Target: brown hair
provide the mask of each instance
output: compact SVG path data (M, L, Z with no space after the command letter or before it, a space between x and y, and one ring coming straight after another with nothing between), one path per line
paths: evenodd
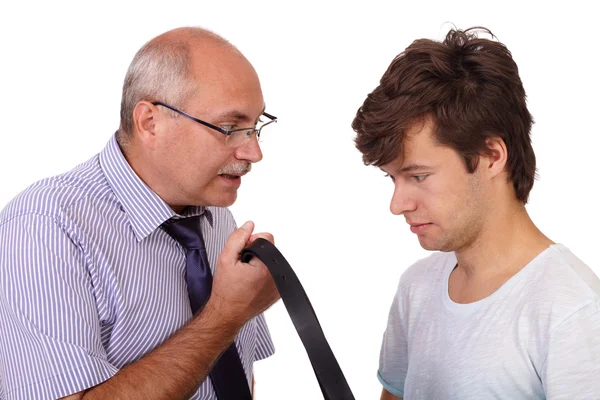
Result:
M502 138L507 147L508 156L506 168L515 190L516 196L521 202L526 203L536 175L536 161L530 138L530 132L533 120L526 106L526 94L519 76L517 66L505 45L496 41L478 38L478 32L482 31L495 38L487 28L476 27L465 30L451 29L443 42L421 39L415 41L392 61L376 89L368 95L352 123L352 127L357 134L355 141L365 164L379 166L387 164L402 154L402 146L406 130L421 118L431 116L436 126L436 141L456 150L464 160L469 173L475 172L480 155L487 151L486 139L493 136Z

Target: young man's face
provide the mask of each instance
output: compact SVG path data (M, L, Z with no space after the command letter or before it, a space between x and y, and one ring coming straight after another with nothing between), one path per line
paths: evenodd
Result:
M446 146L441 146L434 141L434 124L429 118L413 125L407 132L402 155L391 162L380 167L393 179L395 187L390 206L391 212L396 215L403 215L410 226L411 231L416 234L422 247L427 250L455 251L474 242L482 230L487 213L486 209L485 190L480 177L479 168L470 175L463 160L456 151Z

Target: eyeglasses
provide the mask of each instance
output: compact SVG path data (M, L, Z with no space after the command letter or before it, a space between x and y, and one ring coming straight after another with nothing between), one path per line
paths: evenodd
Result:
M192 116L172 106L161 102L157 101L152 103L153 105L165 107L194 121L219 132L226 135L225 144L229 147L239 147L244 145L252 136L256 131L257 138L260 138L261 130L266 126L274 122L278 122L276 117L263 111L262 115L270 119L261 125L250 128L243 128L228 130L199 119Z

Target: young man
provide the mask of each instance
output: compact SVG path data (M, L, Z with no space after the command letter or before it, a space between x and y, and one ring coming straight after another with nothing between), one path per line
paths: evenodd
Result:
M357 134L356 143L366 164L378 166L390 176L395 186L390 207L393 214L403 216L423 248L437 252L413 265L402 276L391 308L382 346L378 376L383 386L382 399L536 399L599 398L600 392L600 282L593 272L563 245L555 243L536 228L524 208L535 178L536 164L530 138L532 118L526 107L525 92L510 52L502 43L477 37L478 29L451 30L443 42L419 39L393 60L377 88L366 98L352 125Z
M14 199L0 215L0 399L147 399L250 399L253 362L271 355L274 350L262 312L279 297L267 268L255 259L250 265L239 262L240 251L256 238L251 221L238 229L227 207L235 201L242 177L263 157L256 136L273 117L265 113L260 82L252 65L236 48L217 35L199 28L181 28L161 34L143 46L134 58L127 73L123 89L120 128L101 153L69 172L35 183Z

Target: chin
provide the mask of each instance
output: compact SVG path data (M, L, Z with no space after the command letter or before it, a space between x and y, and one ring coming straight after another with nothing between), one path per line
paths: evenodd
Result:
M207 199L210 206L219 207L228 207L234 204L237 198L237 192L233 192L235 193L225 193L219 196L214 196L214 198Z
M432 245L428 243L426 243L420 242L421 247L425 250L430 251L444 251L437 246Z
M459 248L457 245L450 243L425 243L421 242L421 247L426 250L430 251L449 252L454 252Z
M421 246L424 250L431 251L439 251L444 252L453 251L453 249L449 249L448 243L440 243L439 241L435 241L430 238L424 237L419 237L419 242Z

